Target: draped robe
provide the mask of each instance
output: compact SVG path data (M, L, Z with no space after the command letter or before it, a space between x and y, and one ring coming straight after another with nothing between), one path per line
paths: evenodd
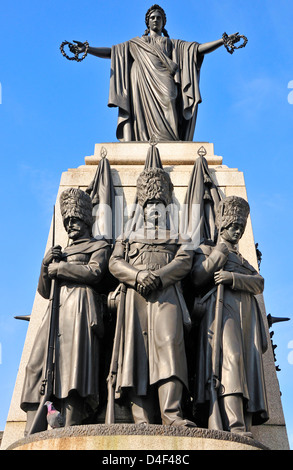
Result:
M192 141L195 127L198 105L201 101L199 86L199 79L203 56L198 53L198 43L175 40L160 36L156 37L145 36L133 38L129 41L113 46L111 50L111 67L110 88L108 106L119 108L116 136L121 141L149 141L155 134L160 141Z

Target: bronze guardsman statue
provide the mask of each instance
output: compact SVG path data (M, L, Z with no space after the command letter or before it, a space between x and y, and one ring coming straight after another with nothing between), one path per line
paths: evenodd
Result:
M47 380L46 362L49 333L54 341L48 346L54 350L51 363L53 380L51 396L47 397L61 413L65 426L80 424L95 412L99 403L99 347L100 339L103 335L103 302L97 290L106 272L111 251L110 245L103 240L94 239L91 232L93 223L91 197L80 189L71 188L61 192L60 205L64 226L69 238L69 244L63 251L58 244L47 251L42 263L37 292L46 299L50 299L52 282L56 282L57 308L54 331L50 331L50 308L45 314L36 337L26 369L26 373L21 400L21 408L27 412L27 421L26 434L30 432L32 426L38 430L45 430L47 425L44 420L36 425L34 421L42 400L42 382Z
M151 168L143 170L137 181L137 197L144 214L143 225L123 240L117 241L109 263L110 272L127 288L125 297L124 320L121 330L121 346L119 350L117 377L115 385L116 398L127 395L130 401L133 419L136 424L144 423L180 426L196 426L191 421L184 419L182 412L182 393L188 385L187 365L184 338L184 323L188 323L189 318L179 283L189 272L192 266L193 252L180 245L179 240L170 238L170 232L165 223L166 207L171 203L173 186L168 174L162 168ZM160 232L165 234L161 237Z
M251 437L251 425L264 423L268 418L267 404L262 356L267 347L267 340L259 306L255 295L263 293L264 279L240 254L237 247L245 229L250 209L248 203L242 197L230 196L220 201L215 222L218 230L218 240L216 245L201 244L195 251L194 263L191 274L193 282L200 295L194 307L194 312L199 314L200 321L196 354L195 407L204 409L203 405L209 403L209 412L208 427L212 429L221 429Z

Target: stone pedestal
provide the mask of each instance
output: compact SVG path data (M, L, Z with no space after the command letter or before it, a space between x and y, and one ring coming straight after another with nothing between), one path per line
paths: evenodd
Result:
M106 143L96 144L94 155L85 157L85 163L77 168L68 170L62 174L56 205L56 243L64 247L67 242L67 236L64 230L59 209L59 194L68 187L79 187L84 190L93 180L100 158L100 154L102 147L106 149L116 192L118 196L123 196L125 206L133 203L136 189L136 181L139 174L143 169L149 143L135 143ZM237 195L247 199L247 195L243 173L236 168L229 168L223 164L222 157L215 155L213 144L204 142L177 142L173 143L159 143L158 148L164 169L169 172L174 186L175 196L179 203L183 203L187 187L197 153L200 148L204 147L211 175L224 196ZM253 437L263 445L275 450L284 450L289 449L288 441L280 396L279 384L277 378L272 350L270 346L264 356L267 392L268 396L270 419L265 425L253 427ZM5 449L23 437L26 415L19 406L26 365L38 327L47 305L47 301L40 297L37 292L35 299L13 395L2 442L2 449ZM244 257L257 269L257 260L252 228L251 218L249 217L245 233L240 242L239 248ZM267 325L264 299L260 296L260 301L265 322ZM233 449L235 442L231 443L230 439L224 439L224 447ZM155 445L150 442L157 442L157 433L153 439L148 433L147 446ZM125 438L119 440L117 435L117 448L123 449ZM196 446L205 445L202 440L190 441ZM46 251L51 245L51 233L49 233ZM97 438L91 437L90 442L97 442ZM270 344L269 332L267 328L268 343ZM84 435L82 445L86 447ZM130 446L128 437L126 446Z
M26 438L21 439L9 446L8 450L90 450L119 451L124 450L137 452L142 451L172 451L217 450L268 450L266 446L253 439L222 431L211 431L204 429L154 425L114 424L116 425L91 425L75 426L38 433Z

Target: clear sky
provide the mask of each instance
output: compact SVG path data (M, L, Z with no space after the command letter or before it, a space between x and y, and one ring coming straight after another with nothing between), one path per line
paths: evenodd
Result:
M144 14L153 2L145 1L89 0L79 1L35 0L17 0L3 4L1 10L0 98L1 212L1 239L0 354L0 431L4 429L27 329L27 323L13 319L15 315L31 314L40 267L46 244L52 212L62 172L84 164L84 157L93 154L95 143L116 141L115 131L117 111L107 107L109 84L110 61L89 56L81 63L67 61L59 51L61 41L86 40L93 46L110 46L144 33ZM284 411L291 447L293 443L293 414L292 399L293 377L293 334L292 223L293 87L293 4L287 0L204 0L165 0L159 2L167 14L167 27L170 37L189 41L206 42L220 38L223 32L245 34L248 38L248 45L231 56L223 47L205 58L201 75L201 90L203 101L200 106L194 140L214 142L215 154L223 156L223 164L244 172L255 238L263 255L261 273L265 279L264 295L267 312L276 317L290 317L291 321L274 325L277 362L281 370L278 374Z

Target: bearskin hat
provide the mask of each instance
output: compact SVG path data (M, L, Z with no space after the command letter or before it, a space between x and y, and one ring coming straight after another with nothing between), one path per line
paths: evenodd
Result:
M60 196L60 207L61 213L63 220L63 224L65 224L65 220L71 217L76 217L82 220L91 228L93 224L93 220L92 211L93 210L92 201L89 195L80 189L76 188L70 188L63 191Z
M144 208L148 201L155 200L162 203L167 207L172 201L173 184L172 183L169 174L160 168L150 168L144 170L139 176L137 180L137 193L138 203Z
M229 196L224 199L220 201L217 209L216 220L216 225L218 230L222 228L227 228L230 224L235 223L239 223L245 227L247 222L248 214L249 216L250 209L249 205L247 201L241 197L237 196Z

